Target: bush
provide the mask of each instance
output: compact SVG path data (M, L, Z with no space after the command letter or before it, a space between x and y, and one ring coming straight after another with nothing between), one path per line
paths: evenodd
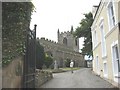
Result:
M68 60L65 60L65 63L66 67L70 67L70 59L66 59Z
M47 52L46 54L44 63L47 67L48 68L52 65L53 61L52 56L51 58L48 54L47 56Z
M36 43L36 68L38 69L42 69L43 63L44 65L45 55L43 46L40 45L38 41Z

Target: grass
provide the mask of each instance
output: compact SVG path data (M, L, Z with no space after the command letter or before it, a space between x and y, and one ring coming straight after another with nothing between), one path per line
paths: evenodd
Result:
M59 68L65 71L70 71L72 69L70 68ZM79 70L81 68L77 67L74 67L73 70Z
M54 73L60 73L64 72L71 71L71 68L60 68L58 69L45 69L43 70L48 71ZM74 67L73 70L79 70L81 68L78 67Z

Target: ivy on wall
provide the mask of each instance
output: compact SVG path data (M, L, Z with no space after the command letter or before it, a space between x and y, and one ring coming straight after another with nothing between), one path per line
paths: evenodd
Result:
M3 46L2 53L3 57L2 62L2 66L6 66L7 65L16 57L22 55L24 55L25 44L26 38L26 31L29 29L32 12L34 11L34 5L30 2L3 2L2 5L2 48Z

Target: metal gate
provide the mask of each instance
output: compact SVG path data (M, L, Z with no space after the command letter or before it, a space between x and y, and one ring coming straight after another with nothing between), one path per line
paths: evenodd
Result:
M27 38L26 43L25 56L23 70L23 88L35 88L35 76L36 62L36 26L38 25L34 25L34 30L30 30L30 28L27 32Z

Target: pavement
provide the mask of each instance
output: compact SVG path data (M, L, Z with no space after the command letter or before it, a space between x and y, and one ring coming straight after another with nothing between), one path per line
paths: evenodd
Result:
M2 90L2 68L0 66L0 90Z
M40 88L114 88L114 86L108 82L98 76L97 76L93 73L92 72L90 68L82 68L78 70L77 70L72 73L70 71L68 72L53 74L53 79L42 85Z

